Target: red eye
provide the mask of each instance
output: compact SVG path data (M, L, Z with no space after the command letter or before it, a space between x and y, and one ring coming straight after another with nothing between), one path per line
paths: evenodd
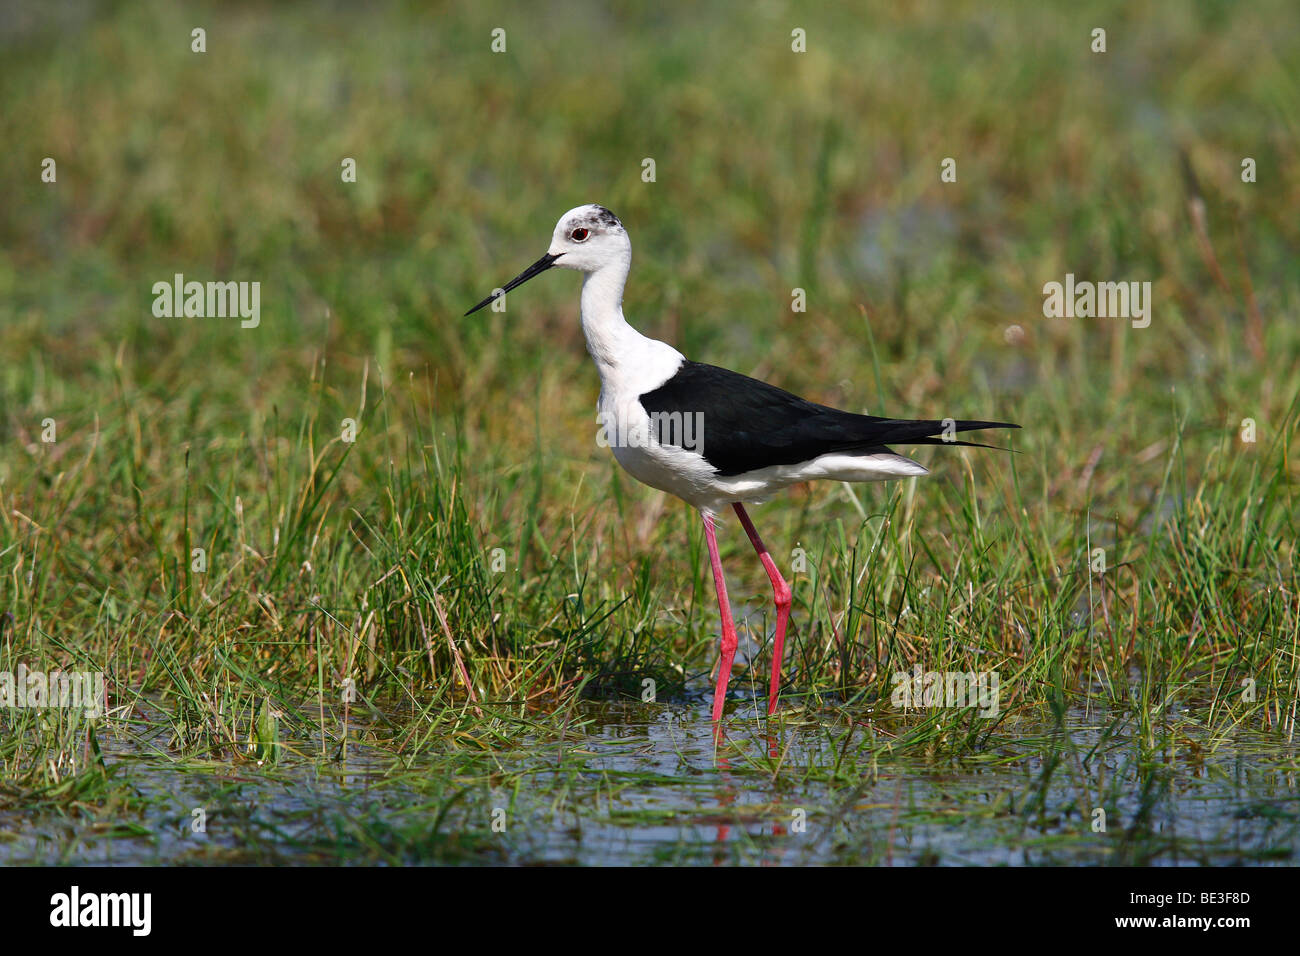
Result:
M588 230L584 228L576 228L571 232L571 237L574 241L581 242L586 240L589 234Z

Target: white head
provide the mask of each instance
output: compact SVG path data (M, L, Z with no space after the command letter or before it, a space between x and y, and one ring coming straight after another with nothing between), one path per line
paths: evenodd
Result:
M573 269L589 275L610 266L621 267L625 273L630 264L631 251L630 240L622 224L610 210L597 204L587 204L570 209L557 222L547 254L506 285L473 307L465 315L471 314L531 278L552 267Z
M569 210L560 218L555 228L548 254L557 257L554 263L556 267L572 269L587 273L596 271L612 263L629 261L631 252L630 241L622 224L610 210L597 204L588 204Z

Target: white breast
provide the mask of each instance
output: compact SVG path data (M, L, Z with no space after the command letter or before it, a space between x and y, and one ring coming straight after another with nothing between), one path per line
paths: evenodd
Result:
M685 360L681 353L665 343L641 337L641 342L627 342L616 364L597 363L602 373L602 388L598 406L598 422L601 427L600 442L609 446L620 465L639 481L694 503L701 492L711 485L713 470L700 455L673 445L661 445L655 440L649 416L640 401L640 396L658 388L671 378Z

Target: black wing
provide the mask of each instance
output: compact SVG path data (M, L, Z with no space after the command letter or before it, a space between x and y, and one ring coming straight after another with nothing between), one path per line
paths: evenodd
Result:
M686 360L674 376L661 386L640 396L641 403L650 416L697 416L703 456L724 477L770 466L803 462L831 452L889 453L888 443L979 445L935 436L944 431L945 420L901 420L856 414L813 403L769 384L726 369ZM949 424L949 433L988 428L1019 428L1009 423L959 420ZM674 435L660 428L659 441L683 445Z

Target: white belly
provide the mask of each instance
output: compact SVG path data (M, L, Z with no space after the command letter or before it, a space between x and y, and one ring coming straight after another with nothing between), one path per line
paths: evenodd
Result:
M700 454L677 445L658 443L650 418L641 404L638 396L615 395L603 390L598 411L598 421L601 426L600 443L608 446L619 464L636 479L654 488L668 492L698 506L702 496L711 497L714 492L715 471Z

